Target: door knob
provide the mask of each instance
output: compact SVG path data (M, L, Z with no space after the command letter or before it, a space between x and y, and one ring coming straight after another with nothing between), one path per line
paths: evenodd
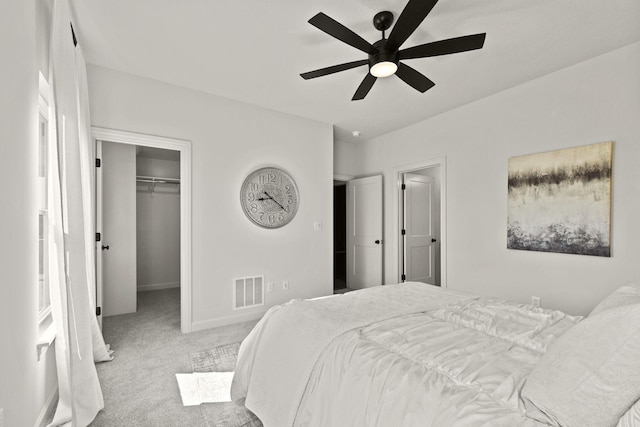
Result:
M376 244L380 244L383 242L380 240L375 240L374 244L375 243Z
M433 237L431 240L432 243L435 243L436 241L435 237L434 239Z
M103 245L101 246L102 250L108 250L110 249L109 245Z

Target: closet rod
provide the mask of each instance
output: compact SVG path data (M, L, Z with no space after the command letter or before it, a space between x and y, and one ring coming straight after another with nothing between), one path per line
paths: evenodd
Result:
M137 176L136 179L137 182L151 183L172 184L180 184L180 180L179 179L171 178L155 177L149 176Z

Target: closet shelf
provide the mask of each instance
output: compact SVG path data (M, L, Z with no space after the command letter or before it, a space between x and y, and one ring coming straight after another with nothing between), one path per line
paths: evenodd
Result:
M175 184L179 185L180 183L180 179L172 178L159 177L149 176L136 176L136 181L138 182L156 184Z

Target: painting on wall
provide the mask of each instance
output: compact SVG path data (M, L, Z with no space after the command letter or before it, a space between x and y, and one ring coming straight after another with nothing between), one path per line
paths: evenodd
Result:
M508 218L507 247L512 249L610 257L611 186L613 141L573 148L510 158L508 162Z

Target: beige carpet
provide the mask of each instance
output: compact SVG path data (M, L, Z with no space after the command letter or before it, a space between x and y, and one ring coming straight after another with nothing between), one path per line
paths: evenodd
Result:
M205 403L201 405L201 411L209 425L220 427L262 427L262 424L258 418L243 406L239 406L233 402L223 402L219 403ZM235 369L240 343L233 343L215 347L212 349L192 353L191 357L193 372L230 372Z
M96 365L105 400L105 409L98 414L91 427L212 427L226 425L218 420L228 418L226 405L217 410L214 403L187 407L183 406L175 373L192 373L191 355L203 349L211 349L228 344L241 342L257 322L247 322L183 335L180 330L180 289L170 289L138 293L138 309L136 313L104 318L103 331L106 340L115 351L115 359L111 362L100 363ZM229 424L228 427L242 426L244 424Z

